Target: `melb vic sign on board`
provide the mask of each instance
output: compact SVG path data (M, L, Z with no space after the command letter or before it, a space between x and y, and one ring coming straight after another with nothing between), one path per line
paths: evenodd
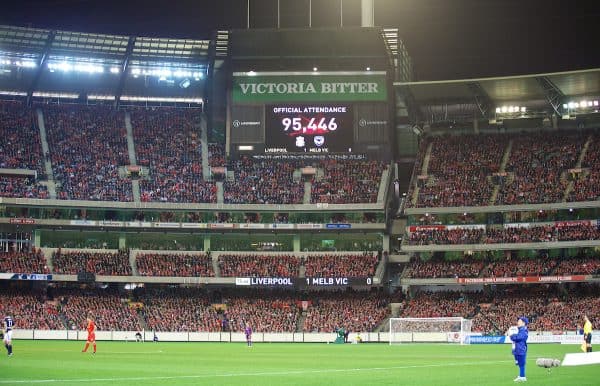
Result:
M303 102L362 101L386 101L387 97L386 77L384 73L375 73L366 75L343 75L339 74L331 75L276 75L264 74L253 76L243 75L233 76L233 90L232 94L234 103L255 102Z

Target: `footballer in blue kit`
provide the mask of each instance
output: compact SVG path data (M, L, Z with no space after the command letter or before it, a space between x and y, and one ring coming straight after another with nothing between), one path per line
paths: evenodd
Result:
M13 355L12 348L12 332L14 325L14 321L11 316L6 316L4 319L4 337L3 339L5 347L7 350L8 357Z
M527 350L528 328L529 321L527 317L522 316L517 319L517 332L513 333L509 336L512 342L512 352L514 356L516 365L519 366L519 376L513 380L516 382L523 382L527 381L525 370Z
M247 346L251 347L252 345L252 329L248 323L246 323L244 331L246 337L247 345Z

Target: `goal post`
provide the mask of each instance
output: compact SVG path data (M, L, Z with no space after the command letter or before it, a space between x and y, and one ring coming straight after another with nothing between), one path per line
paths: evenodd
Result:
M471 326L473 321L460 317L441 317L437 318L390 318L389 323L389 344L412 343L441 343L470 344Z

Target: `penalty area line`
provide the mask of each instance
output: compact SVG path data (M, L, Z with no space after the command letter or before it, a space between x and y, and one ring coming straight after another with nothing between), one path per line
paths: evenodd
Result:
M314 369L267 372L255 372L233 373L185 375L165 376L125 377L103 378L88 378L56 379L0 380L0 384L16 384L39 383L60 383L103 382L126 381L141 381L164 380L216 378L235 377L268 376L302 375L311 374L336 373L369 372L367 371L384 371L406 369L453 367L481 365L489 365L503 363L507 363L506 359L501 361L458 362L453 363L439 364L410 365L402 366L360 368L338 369Z

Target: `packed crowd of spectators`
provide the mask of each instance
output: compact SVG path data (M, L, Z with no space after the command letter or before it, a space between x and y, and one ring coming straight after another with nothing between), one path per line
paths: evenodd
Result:
M573 224L569 226L557 226L549 225L525 227L496 229L488 229L484 241L486 243L513 243L536 242L569 241L594 240L600 239L600 229L595 225L577 224Z
M516 325L517 318L524 315L530 319L529 330L534 331L540 328L536 320L543 314L549 298L551 299L555 297L557 292L556 287L541 285L532 287L514 286L504 286L504 288L498 289L496 293L491 294L491 301L483 307L480 307L479 314L474 320L473 332L481 332L503 334L512 326ZM491 323L493 331L479 331L486 324ZM487 323L478 324L480 319L488 319Z
M299 180L294 180L294 171L299 168L299 163L291 161L255 160L249 157L244 157L232 163L234 174L234 180L226 179L224 183L224 202L230 204L299 204L303 202L304 194L304 184Z
M461 228L457 229L453 229L449 230L445 229L429 229L419 230L410 233L410 237L409 241L410 245L437 245L460 244L476 244L480 243L482 236L485 232L483 229L466 229Z
M409 233L409 245L441 245L474 244L519 243L546 242L569 241L600 240L600 230L593 222L589 224L579 223L566 226L558 225L545 225L501 228L475 229L466 228L444 229L419 229Z
M495 173L499 171L502 158L508 142L508 137L499 135L465 135L461 136L445 136L432 138L432 149L428 167L429 182L420 187L416 207L465 206L481 206L488 205L492 196L493 186L488 179Z
M53 268L53 272L60 274L77 274L84 271L94 273L98 275L123 276L132 276L132 271L128 253L124 251L120 251L115 253L105 252L63 251L59 249L52 254Z
M9 169L24 169L35 170L40 178L44 177L43 156L39 131L35 123L35 111L28 108L21 102L7 101L0 101L0 168Z
M220 331L220 320L216 310L212 306L207 296L197 289L193 288L167 288L163 289L151 291L144 296L142 313L145 318L148 328L155 331L167 331L188 332L209 331L211 332Z
M588 147L581 167L587 169L583 174L578 176L574 182L573 188L570 193L567 199L569 201L594 201L600 199L600 152L596 151L600 148L600 135L597 131L592 137L591 141Z
M570 332L579 331L583 325L583 316L588 316L595 327L599 324L598 316L600 313L600 297L597 296L599 288L596 286L589 286L580 286L575 290L571 289L566 296L549 298L543 313L536 319L536 327L540 330L559 332Z
M142 201L163 202L206 203L216 203L216 184L204 180L202 166L202 150L199 125L199 111L195 109L183 109L161 108L151 110L139 108L131 111L131 119L137 160L138 164L149 168L149 177L140 180L140 192Z
M250 254L242 254L228 255L219 255L218 263L222 277L298 277L300 262L300 258L290 255L272 255Z
M545 133L534 133L515 137L506 170L513 174L512 182L502 185L496 200L496 204L512 205L517 204L562 202L568 182L565 178L561 178L561 174L576 166L579 157L587 136L577 133L553 133L549 135Z
M485 264L483 260L465 259L466 260L452 261L423 261L415 260L410 263L405 271L404 276L411 278L451 278L456 277L471 278L478 277Z
M354 332L362 332L373 331L389 314L389 310L387 301L373 294L347 293L338 292L330 293L325 291L311 295L311 304L308 309L303 329L304 332L333 332L342 327L347 330Z
M119 167L130 164L129 159L124 114L108 107L100 106L66 105L43 105L44 118L54 177L57 182L57 198L62 199L114 201L132 201L133 197L131 181L119 175Z
M48 191L47 187L36 182L35 182L33 178L28 178L12 176L0 176L0 197L17 198L34 198L43 199L48 198Z
M209 155L208 159L211 167L220 167L225 166L226 162L226 157L224 145L219 143L209 143L208 146Z
M46 301L45 297L28 290L19 289L18 291L14 290L3 291L2 300L0 303L0 316L11 316L15 323L15 329L61 330L65 328L58 311L56 304Z
M267 293L263 292L243 296L229 296L222 299L227 305L227 310L225 316L228 320L229 329L234 332L244 332L245 323L249 323L253 330L259 332L295 332L299 313L298 307L295 300L290 295L274 294Z
M596 275L600 274L600 257L596 256L597 257L581 257L567 258L560 261L554 271L555 275Z
M47 264L46 259L41 250L37 249L30 252L0 252L0 272L21 273L27 274L34 273L46 274L50 273Z
M136 256L136 265L139 274L143 276L164 276L187 277L191 276L198 277L210 277L214 276L211 258L204 253L194 254L163 254L141 253Z
M553 259L509 259L505 260L492 262L483 269L481 276L486 277L507 277L530 276L544 276L552 273L557 264L557 261Z
M474 301L468 298L462 293L453 291L441 292L432 292L422 291L412 298L406 301L401 313L401 317L425 318L444 317L470 317L475 313L476 307Z
M0 196L14 198L48 198L47 188L38 184L36 180L44 178L43 155L39 132L34 124L35 112L24 106L23 102L7 101L0 101L0 169L24 169L33 170L37 173L37 177L0 176Z
M60 304L60 312L64 315L68 328L72 330L85 330L87 324L86 319L89 315L95 322L98 330L112 330L139 331L143 328L135 308L129 306L128 299L120 297L115 291L88 291L84 293L80 291L71 290L63 292Z
M562 202L568 182L567 175L576 165L589 134L577 132L570 133L564 132L548 134L543 132L506 135L470 135L434 137L424 143L432 144L427 173L422 179L415 178L413 185L419 185L418 197L413 205L420 207L461 206L479 206L490 205L494 186L498 186L499 190L494 204L503 205ZM596 200L600 195L600 157L595 150L600 144L600 139L595 132L582 165L583 170L576 182L567 200L571 201ZM502 158L511 139L513 143L504 173L500 173ZM421 146L418 167L414 173L422 173L422 165L428 146ZM410 187L410 193L414 192L414 186Z
M409 278L445 278L506 277L562 275L585 274L595 274L600 272L600 259L593 257L578 257L559 259L553 259L544 257L536 258L511 258L490 260L466 258L462 260L447 261L436 259L425 261L414 259L406 266L403 276Z
M324 203L341 204L364 203L376 203L382 175L389 165L382 162L376 161L336 160L324 160L320 162L318 168L323 168L323 176L319 177L315 176L312 182L311 199L311 203Z
M379 261L376 253L364 253L362 254L317 255L308 255L305 259L305 277L373 277Z

